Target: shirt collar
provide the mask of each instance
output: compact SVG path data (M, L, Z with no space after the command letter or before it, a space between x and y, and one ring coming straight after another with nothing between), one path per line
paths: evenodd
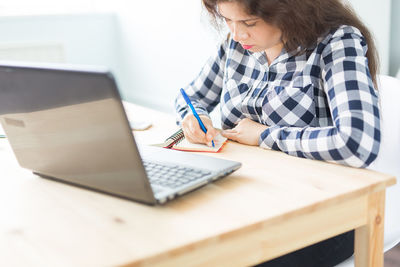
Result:
M302 50L300 46L298 48L292 51L289 52L284 48L283 47L278 57L269 65L268 64L268 63L265 51L255 52L251 52L247 50L247 53L252 56L263 66L267 68L268 68L279 63L284 62L289 58L295 55L301 51Z

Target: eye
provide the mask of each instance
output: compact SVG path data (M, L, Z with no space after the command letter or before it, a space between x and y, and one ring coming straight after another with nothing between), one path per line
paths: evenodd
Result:
M245 26L250 27L252 27L256 25L257 23L258 22L248 23L245 22L245 24L244 22Z

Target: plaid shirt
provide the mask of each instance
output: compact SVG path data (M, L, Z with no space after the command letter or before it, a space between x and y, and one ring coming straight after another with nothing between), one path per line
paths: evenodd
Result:
M307 50L305 54L296 56L296 51L289 53L284 50L269 66L264 52L252 52L243 49L241 45L231 39L226 40L219 48L217 54L209 59L196 79L185 89L199 114L208 115L219 103L223 129L233 128L243 117L270 126L259 137L260 147L278 150L294 156L327 161L358 167L366 167L377 157L380 141L380 123L377 94L372 83L366 55L368 45L358 29L350 26L342 26L319 39L316 46ZM176 110L180 121L189 111L183 98L179 94L175 102Z

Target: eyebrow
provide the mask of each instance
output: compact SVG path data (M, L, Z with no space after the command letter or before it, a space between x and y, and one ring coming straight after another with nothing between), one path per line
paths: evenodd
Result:
M240 22L245 22L260 19L258 18L250 18L252 19L238 20ZM223 18L228 20L232 20L228 18L227 18L220 14L219 15Z

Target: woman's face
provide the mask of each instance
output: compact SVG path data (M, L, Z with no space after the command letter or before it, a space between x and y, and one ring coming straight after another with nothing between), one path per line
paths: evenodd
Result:
M218 9L219 13L225 20L234 40L242 45L244 49L248 49L252 52L266 51L272 48L278 47L282 47L282 33L279 28L265 22L265 21L258 17L247 14L241 4L237 2L224 1L218 4Z

